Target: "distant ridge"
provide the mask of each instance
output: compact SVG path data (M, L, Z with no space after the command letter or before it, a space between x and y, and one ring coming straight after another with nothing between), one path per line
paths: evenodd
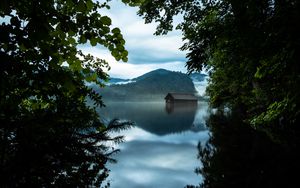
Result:
M95 87L93 88L102 95L104 100L111 100L138 101L163 100L167 93L173 92L174 93L197 93L193 83L192 79L186 74L180 72L176 72L163 69L156 69L158 70L151 71L145 74L130 80L123 79L111 78L109 85L104 88L99 89Z

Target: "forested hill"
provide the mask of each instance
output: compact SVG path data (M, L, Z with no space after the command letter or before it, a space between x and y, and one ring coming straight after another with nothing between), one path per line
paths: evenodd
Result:
M174 72L163 69L159 69L152 71L145 74L136 78L129 80L121 80L113 78L109 86L104 87L100 90L95 87L93 88L103 96L104 100L123 100L132 101L159 100L163 100L165 96L168 92L174 92L195 93L196 91L193 83L190 77L183 73L178 72ZM118 80L119 82L115 81Z

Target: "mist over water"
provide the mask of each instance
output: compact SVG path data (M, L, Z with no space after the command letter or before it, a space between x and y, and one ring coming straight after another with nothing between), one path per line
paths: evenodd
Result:
M200 102L196 105L179 104L167 107L164 102L116 102L107 104L107 108L101 109L101 114L105 116L107 121L111 119L116 118L131 120L135 122L136 126L120 133L125 136L126 141L118 146L122 151L113 157L119 162L108 167L111 171L108 180L111 184L111 188L124 187L144 187L148 188L153 187L160 187L169 188L183 187L189 184L196 184L200 182L202 177L195 174L194 169L200 165L200 161L197 158L197 145L199 141L204 144L209 138L209 133L205 126L205 119L207 115L208 104L204 102Z
M197 79L192 78L192 80L193 82L198 95L200 96L204 96L205 94L206 88L208 84L208 77L204 77L206 78L202 81L198 81Z

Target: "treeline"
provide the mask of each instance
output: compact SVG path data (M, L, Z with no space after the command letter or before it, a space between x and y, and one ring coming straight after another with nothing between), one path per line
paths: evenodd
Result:
M190 93L195 93L196 91L193 83L189 76L185 74L178 72L174 72L161 69L157 69L159 70L152 71L134 79L133 80L134 82L122 85L114 85L108 86L104 88L94 87L95 90L103 96L104 100L116 100L137 101L164 100L164 98L169 92Z
M299 117L300 111L299 105L300 91L299 87L300 83L299 67L300 53L300 30L298 26L300 22L300 2L296 0L277 0L273 1L265 0L258 1L248 0L243 1L235 0L187 1L175 1L167 0L162 2L154 1L145 1L141 4L139 14L148 22L155 21L159 22L156 34L165 34L173 28L172 23L174 15L183 13L183 21L176 28L182 30L186 42L181 49L187 51L187 66L190 72L209 69L210 81L207 91L210 96L211 105L220 109L227 107L242 112L244 121L256 128L278 129L283 130L291 129L298 130Z

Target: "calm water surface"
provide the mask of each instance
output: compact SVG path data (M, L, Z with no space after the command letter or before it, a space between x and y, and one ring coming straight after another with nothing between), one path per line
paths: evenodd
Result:
M208 104L204 102L200 102L196 105L180 104L166 106L164 102L128 102L124 103L119 102L107 103L107 107L101 110L101 114L105 117L107 121L117 118L135 121L136 126L120 133L125 136L126 141L118 146L122 151L113 157L119 162L108 167L111 171L108 179L112 188L126 187L131 188L153 188L161 187L166 188L175 188L184 187L189 184L200 184L202 177L194 173L195 168L201 166L200 162L197 158L198 152L197 145L200 141L204 145L209 138L209 132L206 128L205 123L208 113Z

